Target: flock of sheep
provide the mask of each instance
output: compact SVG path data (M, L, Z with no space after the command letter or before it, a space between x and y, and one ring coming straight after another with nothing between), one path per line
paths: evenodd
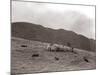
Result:
M72 52L76 54L76 52L75 52L73 47L72 47L70 43L67 43L67 46L62 45L53 43L48 43L50 44L46 44L46 49L45 47L46 51L53 52ZM32 54L32 57L39 57L39 54Z
M68 43L67 46L62 45L53 43L49 43L46 47L46 50L50 52L71 52L75 54L77 54L77 53L71 45L72 44ZM32 57L39 57L39 54L33 54ZM89 60L85 57L83 57L84 61L89 62ZM57 57L55 57L55 60L59 60L59 58Z
M57 52L62 52L69 51L74 52L74 48L72 47L70 43L69 42L67 46L56 44L51 43L49 44L48 44L46 49L49 51L54 52L54 51Z

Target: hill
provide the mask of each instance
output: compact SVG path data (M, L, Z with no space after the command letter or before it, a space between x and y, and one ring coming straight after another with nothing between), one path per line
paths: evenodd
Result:
M12 36L17 37L18 37L30 40L43 41L41 42L55 43L60 44L67 45L68 42L70 42L72 46L76 48L83 49L90 51L95 51L95 40L91 39L90 39L82 35L76 34L75 32L62 29L53 29L44 27L40 25L30 23L22 22L15 22L17 23L12 23L11 28L12 28L11 33L12 31Z

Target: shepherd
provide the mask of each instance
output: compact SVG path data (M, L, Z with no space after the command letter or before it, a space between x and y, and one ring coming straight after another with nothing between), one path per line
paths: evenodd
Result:
M71 52L74 52L74 49L68 41L67 46L70 47Z

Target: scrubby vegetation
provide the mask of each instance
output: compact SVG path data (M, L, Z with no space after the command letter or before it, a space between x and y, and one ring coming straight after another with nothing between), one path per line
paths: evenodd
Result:
M95 56L95 52L91 52L74 48L74 53L71 49L70 51L71 48L67 46L63 46L56 44L59 45L55 47L55 46L53 43L50 47L49 43L37 41L33 41L19 38L12 37L12 49L11 47L12 51L11 52L12 56L11 61L12 59L11 64L12 62L11 66L12 74L16 74L29 73L39 72L56 71L65 71L74 70L95 69L96 65ZM24 47L21 45L25 45Z

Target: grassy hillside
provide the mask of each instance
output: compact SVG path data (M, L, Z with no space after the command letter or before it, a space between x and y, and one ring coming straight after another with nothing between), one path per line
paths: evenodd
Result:
M95 43L92 42L93 41L95 42L95 40L91 39L91 40L86 37L82 35L77 34L72 31L69 31L62 29L55 30L53 29L43 27L43 26L30 23L20 22L15 22L17 23L12 23L11 28L12 26L12 30L11 33L12 31L12 36L16 37L25 38L23 39L33 40L51 43L56 43L60 44L67 45L68 42L70 42L73 47L83 49L90 51L95 51Z
M25 73L30 73L43 72L60 71L64 71L79 70L94 69L96 68L95 53L93 52L88 52L90 51L81 50L76 48L73 50L77 53L69 52L71 51L61 52L51 52L47 51L47 49L46 48L49 43L42 42L38 41L27 40L25 39L12 37L12 41L11 54L12 55L11 62L12 63L11 66L11 70L13 74L16 73L14 74ZM36 57L32 57L33 54L38 54L40 55Z

